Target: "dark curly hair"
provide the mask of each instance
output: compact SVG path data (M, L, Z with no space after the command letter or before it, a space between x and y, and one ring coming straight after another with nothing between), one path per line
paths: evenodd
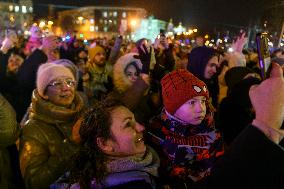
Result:
M80 143L80 150L74 155L69 177L68 176L69 189L73 183L79 183L81 189L89 189L91 185L91 181L95 178L96 182L100 182L107 174L106 166L107 160L106 156L97 145L97 138L101 138L105 140L113 138L111 131L111 126L112 122L111 113L114 109L120 106L124 106L121 102L115 99L107 99L97 103L89 110L83 115L82 121L79 132L81 140Z

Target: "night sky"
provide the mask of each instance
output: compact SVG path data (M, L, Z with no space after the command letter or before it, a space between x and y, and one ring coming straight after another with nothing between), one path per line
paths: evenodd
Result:
M181 21L185 26L197 26L206 29L214 27L234 27L236 28L246 26L260 15L260 10L267 4L272 2L272 0L55 0L34 0L35 10L36 15L43 16L48 11L44 11L47 4L66 5L71 6L88 6L86 5L97 6L107 5L114 6L128 6L141 7L147 10L149 15L153 14L156 17L167 21L172 17L175 25Z

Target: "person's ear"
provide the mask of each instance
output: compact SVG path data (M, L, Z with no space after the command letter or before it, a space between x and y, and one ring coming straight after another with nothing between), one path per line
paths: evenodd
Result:
M109 154L113 152L114 152L113 143L110 139L106 140L105 140L100 137L98 138L97 139L97 144L98 146L104 153Z

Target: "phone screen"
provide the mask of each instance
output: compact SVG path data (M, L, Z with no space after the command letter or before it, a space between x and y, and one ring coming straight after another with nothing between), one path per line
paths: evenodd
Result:
M270 53L269 51L268 40L267 33L258 33L256 36L257 51L258 53L259 64L261 71L261 76L263 80L266 78L266 74L267 70L269 67L271 63Z

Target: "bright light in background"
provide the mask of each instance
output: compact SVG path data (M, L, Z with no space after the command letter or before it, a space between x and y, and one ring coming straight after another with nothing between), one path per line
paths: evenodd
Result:
M30 32L26 30L24 31L24 35L30 35Z
M80 15L77 19L81 22L84 18L81 16Z
M48 25L51 25L49 26L53 25L53 21L48 21Z
M22 13L27 13L27 7L26 6L22 6Z
M232 47L230 47L229 49L228 47L228 52L233 52L234 51Z
M204 38L207 39L209 38L209 35L207 33Z
M208 46L210 42L208 39L205 43L206 46Z
M12 22L16 21L15 20L14 16L10 16L10 21Z
M95 27L94 26L90 26L90 31L93 32L95 31Z
M268 43L269 46L273 47L273 44L270 40Z
M19 6L15 6L15 12L19 12L19 8L20 10Z
M197 33L195 32L199 31L195 28L194 30L193 28L193 32Z
M42 28L45 26L45 21L41 21L39 24L39 27Z
M133 19L130 21L130 25L133 27L135 27L137 24L137 20L135 19Z
M13 5L9 5L9 11L13 11Z
M84 39L84 43L87 43L88 42L87 39Z
M193 33L194 31L191 29L188 30L189 34L189 35Z

